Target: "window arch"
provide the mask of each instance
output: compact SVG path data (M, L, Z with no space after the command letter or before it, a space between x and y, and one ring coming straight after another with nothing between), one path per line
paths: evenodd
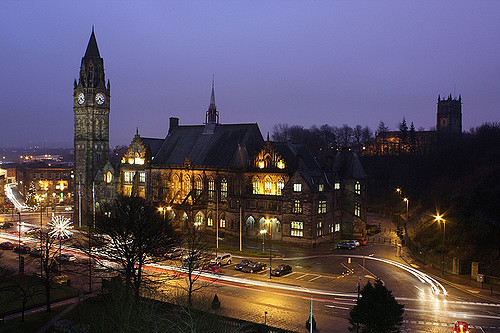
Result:
M273 186L271 178L268 176L266 176L264 186L264 194L268 195L272 195L273 193L272 188Z
M260 185L259 178L256 176L254 176L252 180L253 188L253 194L260 194Z
M209 200L214 200L215 194L215 182L213 178L211 176L208 180L208 192Z
M184 189L185 195L188 195L190 192L192 187L191 182L191 177L189 175L185 175L184 180Z
M203 225L204 221L204 217L202 212L200 210L195 216L195 225L199 225L199 226Z
M361 185L359 181L356 181L355 186L355 193L359 195L361 194Z
M180 191L181 186L180 181L180 180L179 176L176 174L174 174L172 178L172 187L174 191L175 195L178 191Z
M219 223L219 228L226 228L226 225L225 214L221 214L220 216Z
M249 216L246 221L246 226L248 230L255 230L256 226L255 225L255 218L254 220L253 216Z
M277 193L275 194L280 195L282 195L282 191L284 187L284 182L283 178L280 177L277 182Z
M221 201L226 201L228 192L228 187L227 180L224 178L222 178L221 183Z
M213 227L213 216L212 212L209 212L207 215L207 226L212 227Z
M197 197L200 196L203 190L203 180L201 176L196 177L195 188L196 195Z

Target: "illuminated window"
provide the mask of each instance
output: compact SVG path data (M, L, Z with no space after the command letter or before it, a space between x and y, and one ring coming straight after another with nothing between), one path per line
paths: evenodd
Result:
M133 178L132 172L130 172L126 171L125 173L124 171L124 181L126 182L130 182L134 179Z
M340 183L338 182L337 181L334 185L334 189L336 190L340 190Z
M188 195L191 191L192 186L191 185L191 179L189 175L186 175L184 179L184 189L185 195Z
M197 197L202 193L203 187L203 181L201 177L199 176L196 180L195 187L196 191L196 195Z
M326 200L320 200L318 204L318 214L323 214L327 212L327 205Z
M294 192L301 192L301 183L294 183Z
M355 202L354 215L358 216L359 218L361 214L361 205L357 202Z
M140 172L139 175L140 180L139 178L139 180L141 183L145 183L146 181L146 176L145 172Z
M336 223L335 226L335 232L339 232L340 230L340 223Z
M198 212L195 216L195 224L198 225L202 225L203 223L203 214L200 212Z
M106 175L106 179L104 180L108 183L111 183L112 179L112 175L110 171L108 171Z
M227 181L224 177L221 182L221 199L222 201L226 201L228 192L228 186Z
M260 187L259 178L256 176L254 176L252 181L253 187L253 194L259 194L260 192Z
M303 237L303 232L304 226L303 222L292 221L291 224L291 233L290 235L294 237Z
M208 192L209 200L213 200L215 195L215 183L213 179L211 177L208 181Z
M277 187L277 195L282 195L282 191L284 187L284 181L281 177L279 180L278 178Z
M272 182L270 177L266 177L265 179L264 188L264 194L268 195L272 195Z
M317 224L317 236L322 236L323 234L322 221L318 221Z
M285 168L285 164L283 160L281 160L277 162L277 166L279 169L283 169Z
M300 200L294 200L293 213L302 213L302 208Z
M136 164L143 165L144 163L144 159L137 157L134 159L134 163Z
M221 218L220 221L219 226L220 228L224 228L226 227L226 223L225 218Z
M212 215L210 212L208 215L207 222L207 226L213 227L213 220Z
M324 191L324 184L318 184L318 191L320 192Z
M361 194L361 185L359 181L358 180L355 184L355 193L359 195Z

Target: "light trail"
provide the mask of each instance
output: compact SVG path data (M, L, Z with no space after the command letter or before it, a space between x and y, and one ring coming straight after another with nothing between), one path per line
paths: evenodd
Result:
M12 187L16 187L17 189L17 183L11 183L5 185L4 190L8 198L20 212L28 209L28 206L27 206L19 201L16 197L14 191L13 193ZM18 192L20 197L21 197L20 193Z

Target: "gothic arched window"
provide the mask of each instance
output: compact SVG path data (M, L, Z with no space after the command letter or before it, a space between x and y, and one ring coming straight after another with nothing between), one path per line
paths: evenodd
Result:
M272 181L270 177L268 175L265 179L264 188L264 194L268 195L272 195L273 194L272 187Z
M227 181L224 177L221 181L221 201L226 201L228 192L228 188Z
M203 213L200 210L195 216L195 225L199 226L203 225L204 219Z
M277 182L277 193L275 194L280 195L282 195L282 191L284 187L284 182L283 178L280 177Z
M195 188L196 195L197 197L201 195L203 188L203 180L201 176L196 177Z
M215 192L215 182L213 178L211 176L208 180L208 192L209 200L214 200Z
M256 175L252 180L253 188L253 194L260 194L260 184L259 179Z

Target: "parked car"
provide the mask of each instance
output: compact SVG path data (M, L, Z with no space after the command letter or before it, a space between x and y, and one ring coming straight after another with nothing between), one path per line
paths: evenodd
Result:
M337 243L337 248L340 249L354 249L356 246L353 244L349 242L341 242Z
M198 260L200 258L201 254L199 250L193 250L189 251L185 254L182 257L182 261L194 260Z
M5 250L10 250L14 249L15 245L11 242L8 241L0 243L0 249Z
M202 270L205 271L215 273L222 273L222 270L220 265L216 264L211 264L211 265L203 267Z
M239 263L235 265L235 269L238 270L242 270L242 268L247 266L248 264L252 263L252 261L247 259L245 259L243 260Z
M227 265L231 264L232 259L232 255L229 253L222 253L224 254L220 254L215 258L210 261L211 264L217 264L221 266L223 265Z
M31 248L29 246L22 244L19 246L14 247L13 251L17 253L24 254L29 254L31 252Z
M32 228L26 231L25 234L30 235L36 234L40 232L41 229L37 227L33 228Z
M454 325L454 328L453 333L469 333L470 331L468 325L468 323L463 321L456 321Z
M0 228L3 229L7 229L13 226L14 225L10 222L4 222L0 224Z
M178 247L174 247L170 249L165 253L165 257L171 259L181 256L183 253L183 249L182 249Z
M358 241L358 242L360 246L368 245L367 244L367 240L364 238L355 239Z
M350 240L346 242L353 244L355 248L356 247L359 246L360 243L356 240Z
M288 274L292 272L292 267L289 265L283 264L285 265L279 265L274 269L271 272L272 275L277 276L282 276L286 274Z
M60 261L64 261L68 262L71 261L75 261L76 259L76 258L73 254L63 253L56 257L57 260Z
M264 270L267 266L265 263L259 262L253 262L249 264L242 268L242 271L246 273L251 273Z

